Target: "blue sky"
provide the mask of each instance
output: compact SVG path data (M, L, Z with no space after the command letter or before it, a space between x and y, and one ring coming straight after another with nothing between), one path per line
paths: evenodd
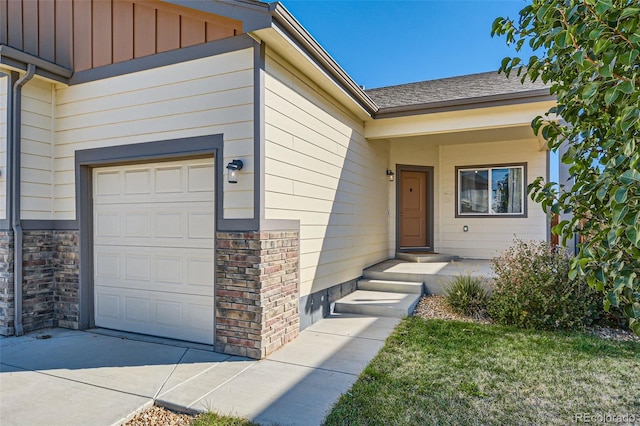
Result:
M507 47L504 38L490 38L491 24L497 16L517 17L520 10L527 4L527 0L418 0L410 1L388 0L280 0L284 5L358 84L371 88L439 78L497 70L503 57L516 55L515 50Z
M529 0L279 0L358 84L370 88L497 70L504 56L519 56L526 60L533 52L526 48L519 52L506 45L504 37L491 38L492 22L499 16L517 19L520 10L528 4ZM557 157L552 153L551 181L557 181Z

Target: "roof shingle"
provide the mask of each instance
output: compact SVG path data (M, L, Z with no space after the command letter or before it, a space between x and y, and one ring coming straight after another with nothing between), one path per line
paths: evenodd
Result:
M509 78L495 71L419 82L371 89L365 91L372 98L381 109L406 106L475 98L524 92L548 88L549 87L539 80L534 83L528 80L523 84L515 73Z

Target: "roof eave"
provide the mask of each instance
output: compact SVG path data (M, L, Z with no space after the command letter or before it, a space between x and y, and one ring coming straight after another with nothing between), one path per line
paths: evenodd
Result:
M32 64L36 66L36 74L48 79L66 84L73 73L70 69L65 68L36 56L30 54L0 43L0 64L5 65L10 68L26 72L28 64Z
M375 119L393 118L397 117L418 115L452 111L519 104L550 101L554 101L556 98L550 94L549 89L537 89L532 90L469 98L440 101L409 105L381 108L374 115Z
M254 0L236 0L232 1L216 0L211 1L189 0L162 0L166 2L214 14L220 14L243 21L243 32L250 33L276 26L296 43L315 61L326 71L329 76L365 110L368 115L372 116L378 111L379 107L366 93L361 87L356 84L340 66L280 2L265 3Z
M265 3L255 0L236 0L232 1L218 0L207 1L197 0L161 0L164 2L216 15L220 15L239 20L243 22L243 32L249 32L268 27L271 22L271 11L275 7L273 3Z
M272 15L275 23L296 42L316 61L323 67L332 78L338 84L348 93L354 98L354 100L372 116L379 110L378 106L360 86L352 80L349 76L340 66L304 28L286 8L280 3L271 3Z

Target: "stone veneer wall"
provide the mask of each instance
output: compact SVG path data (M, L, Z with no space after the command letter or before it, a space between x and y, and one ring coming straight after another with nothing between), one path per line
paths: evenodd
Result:
M216 252L216 318L215 351L261 359L295 338L299 332L299 231L256 231L254 232L218 232Z
M218 232L216 254L216 351L261 359L297 337L300 327L299 292L299 231L256 231L252 232ZM79 316L78 305L79 273L79 231L53 230L23 231L23 324L25 332L56 326L77 329ZM0 237L0 335L13 335L13 240L11 231L1 231Z
M54 278L55 264L55 246L53 232L46 230L39 230L35 231L23 231L23 296L22 317L24 333L39 329L52 327L56 325L54 321L54 302L55 282Z
M14 331L13 282L13 235L12 231L0 231L0 335L12 335Z
M28 230L23 232L23 328L25 332L51 327L78 328L78 296L79 274L78 251L78 231L68 230ZM14 335L13 254L13 240L11 231L1 231L0 236L0 335Z
M56 249L55 256L55 270L54 274L55 284L54 298L55 306L55 319L59 327L74 329L78 329L79 323L79 231L75 230L59 230L54 232L54 237Z

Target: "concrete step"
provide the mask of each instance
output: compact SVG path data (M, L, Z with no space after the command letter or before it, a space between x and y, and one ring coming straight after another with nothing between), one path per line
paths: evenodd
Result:
M383 280L362 279L357 282L357 289L371 291L394 292L400 293L421 294L423 293L423 283L415 281L405 281Z
M417 294L413 293L409 294L404 293L358 290L334 302L334 312L339 313L345 313L374 316L400 318L412 315L415 308L421 298L421 294Z
M447 286L458 276L467 275L483 278L490 285L494 276L488 260L472 260L466 259L449 262L430 262L426 263L408 262L395 259L391 259L372 266L363 271L363 279L385 281L423 282L425 294L443 295Z
M424 285L425 293L431 295L438 295L442 296L446 295L446 291L447 289L455 279L455 276L439 275L434 275L432 276L425 277Z
M397 260L390 260L374 265L368 268L363 271L363 279L391 281L420 282L424 282L428 276L437 275L449 264L446 262L437 262L422 263L408 262Z
M421 263L440 262L449 262L459 260L459 256L439 253L433 253L401 252L397 252L395 257L399 260L404 260L404 261Z

